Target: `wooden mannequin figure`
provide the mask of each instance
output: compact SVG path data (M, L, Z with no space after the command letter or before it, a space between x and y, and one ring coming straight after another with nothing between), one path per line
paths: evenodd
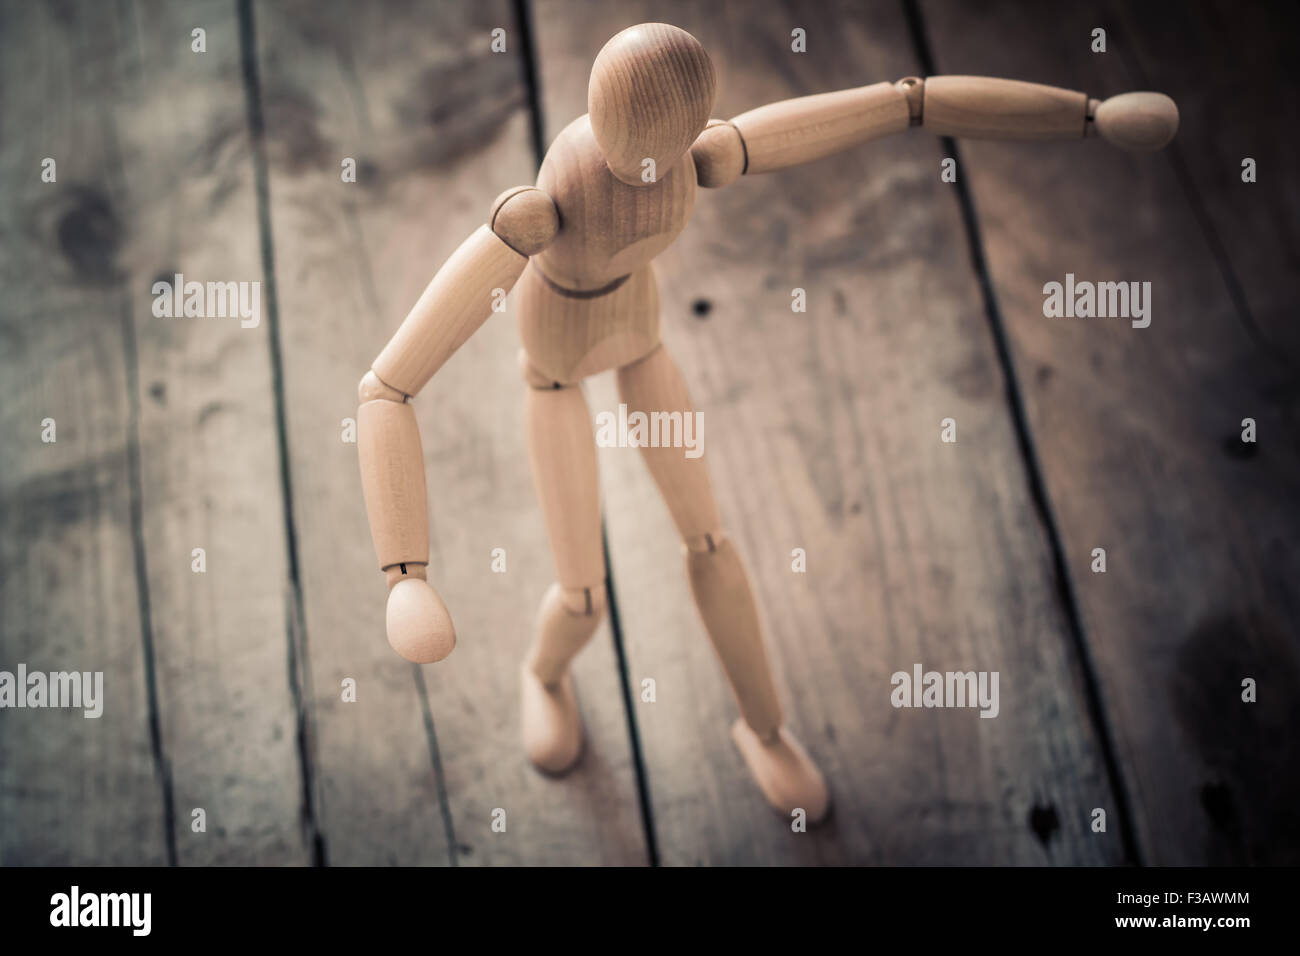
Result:
M658 297L651 261L685 228L699 187L723 187L745 176L807 163L875 138L920 126L938 134L992 139L1063 140L1095 135L1129 150L1155 150L1169 142L1179 125L1175 103L1158 93L1127 93L1099 102L1079 92L1011 80L964 76L916 77L774 103L725 121L711 119L716 79L709 56L693 36L673 26L650 22L621 31L604 46L592 67L588 111L558 134L543 162L536 185L507 190L492 205L486 222L444 264L360 383L359 454L367 510L380 567L388 579L387 635L396 652L415 663L441 660L453 650L456 636L446 607L426 579L429 546L422 450L411 399L492 312L493 299L515 286L523 350L518 358L526 389L527 447L558 578L544 598L522 676L523 735L527 754L538 768L557 775L575 764L583 735L569 664L597 628L606 606L595 439L581 380L615 368L620 399L631 412L693 412L686 386L659 336ZM830 808L825 781L797 740L782 725L781 711L742 559L722 528L703 456L688 458L680 447L643 447L642 452L682 538L692 594L740 707L732 737L767 800L787 815L799 807L815 822Z

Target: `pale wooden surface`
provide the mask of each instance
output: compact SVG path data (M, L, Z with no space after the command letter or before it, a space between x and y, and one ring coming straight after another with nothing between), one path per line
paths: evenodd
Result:
M528 388L524 398L527 457L534 476L534 486L546 529L555 580L566 590L604 590L607 574L603 555L596 447L589 410L582 391L576 387L558 388Z
M743 138L746 175L775 171L808 163L875 138L901 132L909 128L910 115L907 95L888 80L847 90L824 92L758 106L730 119Z
M416 396L449 358L493 315L493 303L497 296L511 289L527 264L527 258L513 249L492 231L486 222L477 227L436 272L434 277L398 328L386 342L372 366L381 380L408 395Z
M947 136L976 136L987 139L1040 140L1082 139L1085 135L1087 115L1087 96L1081 92L999 77L936 75L924 82L923 127L932 133Z
M655 182L634 186L620 181L610 174L588 118L584 114L550 133L546 160L538 173L538 185L555 199L564 228L534 262L552 280L568 289L595 290L642 269L673 242L689 216L698 192L688 153L682 152L670 166L666 160L656 166ZM647 196L654 196L655 217L645 215Z
M641 192L646 174L645 159L653 160L658 175L687 151L707 123L716 88L716 74L713 62L697 38L673 24L646 18L605 39L593 60L587 100L591 126L605 169L624 183L631 183ZM671 223L673 207L670 201L660 215Z
M195 863L1114 863L1123 859L1117 804L1083 675L1093 675L1142 860L1152 863L1296 861L1296 573L1295 208L1295 81L1285 20L1230 4L1045 9L1030 4L921 2L921 19L941 71L1002 75L1106 95L1161 88L1184 108L1174 153L1132 157L1100 143L962 145L959 175L969 191L1081 624L1081 655L1036 510L954 185L940 182L941 142L919 129L817 163L700 192L688 231L659 262L663 335L700 410L724 526L750 567L788 723L825 772L835 805L825 828L795 835L750 782L728 731L737 711L692 604L677 533L636 450L599 449L624 674L605 623L575 665L588 748L573 775L554 781L529 769L519 738L519 669L553 568L526 461L514 294L416 399L429 487L433 582L455 617L461 643L447 662L415 669L384 641L385 576L374 567L354 446L340 439L361 376L441 262L489 216L494 195L534 180L527 75L511 2L253 5L250 25L234 3L0 4L0 385L0 667L106 670L108 707L99 722L56 711L0 712L0 863L168 863ZM590 59L612 33L644 18L674 22L704 41L718 70L717 118L776 101L923 73L903 10L893 4L612 4L540 0L531 7L544 139L583 112ZM1157 312L1149 330L1054 325L1041 316L1041 284L1064 276L1153 280ZM1002 715L892 710L888 675L911 664L1002 672ZM179 270L191 278L264 281L262 327L152 317L150 283ZM251 132L245 66L256 64L264 133ZM593 413L618 405L612 374L588 388ZM1235 703L1242 671L1260 677L1257 711ZM1253 456L1231 443L1248 413L1260 422ZM151 743L148 661L154 670L160 762ZM1095 25L1108 26L1112 53L1086 52ZM1239 183L1244 155L1260 158L1260 183ZM1090 574L1089 550L1107 546L1110 572ZM1108 834L1088 832L1094 806L1111 810ZM43 156L59 159L59 183L39 182ZM958 444L939 443L939 420L958 420ZM793 27L808 30L808 55L789 52ZM489 53L492 28L508 30L508 54ZM358 159L358 183L339 182L342 157ZM190 833L189 810L207 810L208 834ZM191 54L189 30L207 29L208 53ZM190 573L191 548L207 548L207 574ZM45 416L58 419L58 443L39 442ZM629 734L621 682L630 688L637 735ZM789 312L793 287L807 290L808 312ZM794 547L807 549L808 573L790 572ZM639 702L645 677L657 680L657 704ZM638 746L650 815L638 805ZM508 572L490 572L495 547L506 549ZM507 833L490 831L494 808L507 811Z

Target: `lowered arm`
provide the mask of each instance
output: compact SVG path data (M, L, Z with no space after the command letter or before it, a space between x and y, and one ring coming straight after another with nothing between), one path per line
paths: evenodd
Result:
M1172 99L1160 93L1127 93L1099 102L1086 94L1035 83L978 76L938 76L925 79L913 77L835 92L797 98L763 106L726 121L712 120L691 148L701 186L724 187L742 175L772 171L811 162L869 140L921 126L937 134L985 139L1062 140L1098 135L1120 148L1136 151L1157 150L1170 142L1178 127L1178 111Z
M477 229L445 262L359 384L358 449L365 503L379 566L386 573L390 592L385 623L389 642L405 659L424 664L445 658L455 646L455 630L445 605L427 581L429 542L423 453L411 399L492 313L494 299L509 291L525 268L529 257L550 245L558 228L558 214L549 196L534 187L520 187L503 193L493 205L488 224Z

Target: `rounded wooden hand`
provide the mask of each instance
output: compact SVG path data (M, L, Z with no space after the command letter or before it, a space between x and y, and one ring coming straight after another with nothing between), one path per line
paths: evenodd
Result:
M450 615L441 598L427 581L415 576L398 581L392 588L387 601L386 626L388 641L397 653L407 660L416 663L433 663L446 658L454 649L456 642L455 629Z
M1098 136L1110 143L1127 151L1145 152L1159 150L1168 144L1176 134L1179 124L1179 113L1175 103L1169 96L1156 92L1131 92L1109 97L1095 108L1094 120Z

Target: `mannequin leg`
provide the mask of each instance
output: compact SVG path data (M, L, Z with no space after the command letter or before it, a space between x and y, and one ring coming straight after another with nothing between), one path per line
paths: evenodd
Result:
M732 727L733 739L770 804L787 814L802 807L811 822L824 818L830 803L823 778L797 740L782 725L781 710L759 627L758 616L743 563L733 544L723 535L704 455L689 459L682 447L642 447L649 470L664 496L686 547L686 562L693 595L707 631L737 699L742 718ZM694 414L682 377L662 345L646 357L618 370L618 391L629 412Z
M594 633L605 609L605 567L602 549L597 468L594 433L587 405L579 386L552 387L525 366L528 383L525 410L528 449L534 479L559 580L548 591L539 610L535 638L522 668L522 728L526 752L536 767L557 775L569 769L581 754L583 733L569 664Z

